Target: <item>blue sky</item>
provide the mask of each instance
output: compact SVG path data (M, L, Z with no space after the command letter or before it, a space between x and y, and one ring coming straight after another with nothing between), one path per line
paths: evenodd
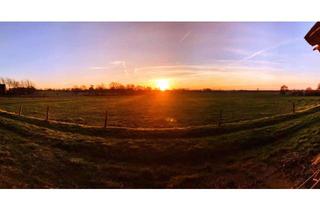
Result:
M320 54L312 51L312 47L307 44L303 38L314 23L310 22L258 22L178 23L49 23L41 22L27 23L1 22L0 27L0 76L18 79L29 79L35 82L38 88L50 88L71 87L75 85L107 84L114 81L147 85L152 85L156 79L168 79L174 88L203 88L207 87L217 89L278 89L281 84L286 84L291 88L297 88L316 87L320 80Z

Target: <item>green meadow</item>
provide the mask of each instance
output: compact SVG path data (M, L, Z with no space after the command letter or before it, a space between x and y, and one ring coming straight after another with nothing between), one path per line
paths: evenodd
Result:
M22 107L22 115L40 118L45 118L47 106L49 106L49 116L51 120L75 123L94 126L104 126L105 112L108 111L108 125L121 127L142 128L168 128L217 124L221 117L222 123L227 123L262 118L280 114L284 114L292 112L292 104L294 101L296 110L303 109L319 103L320 99L317 97L306 97L282 96L277 92L194 92L180 93L159 92L151 94L137 95L93 96L48 97L38 97L34 98L22 97L0 97L0 109L18 113L21 105Z

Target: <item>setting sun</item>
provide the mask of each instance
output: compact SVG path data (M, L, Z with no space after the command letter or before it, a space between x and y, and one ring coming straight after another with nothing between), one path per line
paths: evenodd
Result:
M158 79L160 80L156 80L156 84L157 88L158 88L162 91L168 90L170 87L169 80L165 79Z

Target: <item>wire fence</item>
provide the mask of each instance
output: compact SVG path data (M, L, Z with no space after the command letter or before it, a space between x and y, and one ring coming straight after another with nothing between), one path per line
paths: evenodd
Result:
M289 102L284 106L275 106L273 113L267 112L260 112L258 116L254 118L252 113L254 113L257 108L253 106L254 110L246 109L246 112L242 110L236 109L238 110L218 109L210 114L204 122L209 122L202 125L209 124L213 124L219 127L225 124L244 121L257 119L265 117L270 117L276 115L294 113L300 110L309 108L320 104L320 101L316 100L312 103L301 103L294 101ZM110 117L110 113L113 110L102 110L98 121L100 121L94 124L106 128L109 126L114 126L114 124L110 122L114 116ZM68 122L62 119L51 117L58 111L53 109L50 105L46 105L46 107L43 111L42 117L46 121L54 120L55 121ZM25 116L33 116L24 113L26 105L20 104L15 112L20 116L24 115ZM163 116L163 118L166 118L166 122L174 122L175 119ZM123 118L130 117L125 115L121 117ZM79 124L84 124L82 123L73 122ZM127 127L124 123L123 127ZM182 125L177 127L183 127ZM138 126L141 127L146 127L144 126ZM171 125L167 127L172 127ZM258 109L263 110L264 109ZM192 118L192 116L189 117Z

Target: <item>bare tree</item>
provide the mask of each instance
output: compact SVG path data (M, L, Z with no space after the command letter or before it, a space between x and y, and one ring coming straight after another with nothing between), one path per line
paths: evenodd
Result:
M125 89L125 86L118 82L111 82L109 85L110 89L114 90Z
M1 84L6 84L6 79L2 77L0 79Z
M102 83L96 86L96 90L101 90L99 91L104 90L106 89L104 84Z
M9 89L13 88L14 84L13 85L14 82L15 81L9 78L6 78L6 85L8 86L8 90Z
M285 93L289 91L289 90L287 86L286 85L282 85L280 89L280 94L285 95L283 94L287 94Z

